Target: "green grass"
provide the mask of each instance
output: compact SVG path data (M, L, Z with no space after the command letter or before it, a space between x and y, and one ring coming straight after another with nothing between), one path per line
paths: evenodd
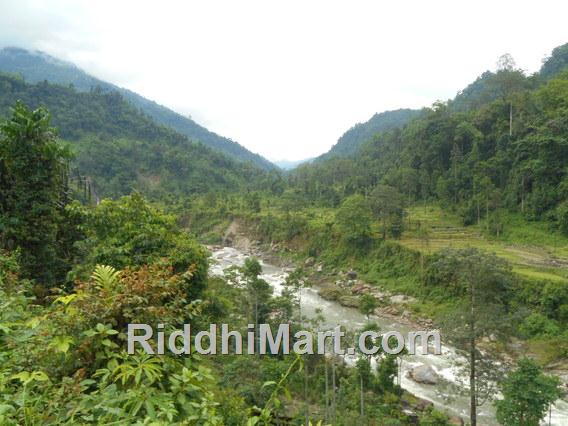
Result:
M550 229L546 222L529 222L519 214L503 213L505 226L503 234L497 238L486 233L484 223L467 227L463 226L458 215L444 210L436 205L423 205L409 208L405 231L400 243L409 248L430 254L447 247L462 248L471 247L494 253L510 262L515 272L529 279L543 279L568 282L568 238Z

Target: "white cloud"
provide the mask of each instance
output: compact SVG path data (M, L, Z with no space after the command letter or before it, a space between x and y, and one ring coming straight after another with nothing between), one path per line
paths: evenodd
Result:
M417 1L384 2L372 1L230 1L142 1L0 0L0 46L9 44L38 49L76 63L94 75L135 91L193 117L212 130L229 137L266 157L297 159L317 155L327 150L345 130L358 121L366 121L374 112L403 107L421 107L452 96L486 69L493 68L499 55L508 51L516 58L518 65L532 72L538 69L542 57L554 47L567 41L565 18L568 7L563 1L541 1L538 5L516 1L495 2Z

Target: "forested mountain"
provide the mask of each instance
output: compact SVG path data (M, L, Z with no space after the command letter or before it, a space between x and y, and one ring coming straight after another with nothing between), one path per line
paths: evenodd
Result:
M87 92L98 87L105 92L118 91L125 100L141 110L159 123L167 126L188 137L199 141L208 146L225 153L238 160L251 161L258 166L267 170L276 168L273 164L259 155L251 152L236 142L216 134L201 126L192 120L141 96L131 91L114 85L91 76L71 63L62 61L41 52L31 52L23 49L10 47L0 50L0 71L21 74L27 82L36 83L46 80L54 84L71 85L78 91Z
M533 76L527 78L522 71L516 68L514 63L509 55L504 55L500 60L504 63L498 64L499 67L512 68L506 78L506 82L502 80L503 74L498 72L486 71L448 102L449 109L455 112L478 108L497 99L505 97L507 91L535 88L544 81L553 77L562 71L568 64L568 43L554 49L551 55L543 60L543 64L539 72ZM370 141L377 133L383 133L397 128L401 128L414 119L421 116L422 111L409 109L400 109L376 114L365 123L359 123L355 125L341 136L336 144L326 153L320 156L317 160L353 155L366 142Z
M393 187L409 201L437 199L460 211L465 224L477 223L484 218L489 219L494 232L498 234L501 227L499 211L504 208L520 212L528 218L535 220L550 219L568 234L568 71L564 70L547 81L539 75L528 77L505 56L498 72L485 74L453 101L436 104L403 128L376 134L372 140L364 144L356 155L350 158L331 158L326 161L300 167L294 174L292 181L314 198L326 203L336 203L345 196L356 193L367 193L379 183ZM564 51L560 47L542 67L546 71L550 62L558 63ZM456 102L468 98L468 107L456 108Z
M123 99L119 93L94 89L89 92L80 92L71 87L60 86L47 83L30 84L17 77L0 74L0 117L7 117L17 101L21 101L32 108L46 106L52 115L52 123L58 130L61 138L72 143L76 156L74 163L79 174L94 181L98 196L117 196L130 193L133 188L151 195L169 194L189 194L214 190L221 191L248 188L255 179L267 173L251 163L239 162L200 143L191 141L185 136L155 122Z
M366 123L359 123L355 125L341 136L336 144L326 153L317 158L317 160L335 157L342 157L351 155L355 153L363 143L371 139L376 133L389 131L395 128L400 128L413 119L420 116L421 111L409 109L398 109L400 110L387 111L374 114Z

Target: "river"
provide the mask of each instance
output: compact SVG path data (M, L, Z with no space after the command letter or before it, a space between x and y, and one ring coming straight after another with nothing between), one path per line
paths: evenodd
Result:
M444 381L455 384L459 384L460 371L455 364L466 361L451 346L443 345L442 355L408 355L403 357L401 380L401 386L411 393L419 397L433 402L437 408L445 411L452 415L458 415L467 420L469 411L469 400L466 396L448 395L448 385L432 385L420 384L408 378L407 373L414 367L420 365L430 366ZM343 306L336 302L326 300L319 296L315 287L302 290L301 298L303 314L308 317L315 317L320 311L324 318L323 330L330 330L339 324L350 330L360 329L366 322L366 317L356 309ZM248 255L242 251L229 247L224 247L212 251L212 257L215 261L211 267L211 274L222 275L224 270L232 265L242 265ZM262 277L273 287L276 294L280 293L287 274L287 270L261 261L263 272ZM568 402L560 400L553 405L550 425L559 426L568 426ZM382 332L397 331L405 335L410 330L409 326L391 319L375 316L371 319L380 326ZM493 407L489 402L478 409L478 424L492 426L498 424L495 419ZM549 425L548 415L542 425Z

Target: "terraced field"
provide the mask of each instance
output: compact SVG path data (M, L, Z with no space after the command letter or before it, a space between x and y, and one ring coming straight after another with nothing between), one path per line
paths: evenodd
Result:
M549 229L546 224L542 223L529 222L517 216L507 216L506 224L503 235L499 237L492 237L485 232L483 224L467 227L461 226L461 220L457 215L444 211L438 206L428 205L409 208L406 220L406 229L400 242L405 246L429 254L446 247L464 248L473 247L488 251L506 259L512 263L514 271L530 278L568 281L568 239Z

